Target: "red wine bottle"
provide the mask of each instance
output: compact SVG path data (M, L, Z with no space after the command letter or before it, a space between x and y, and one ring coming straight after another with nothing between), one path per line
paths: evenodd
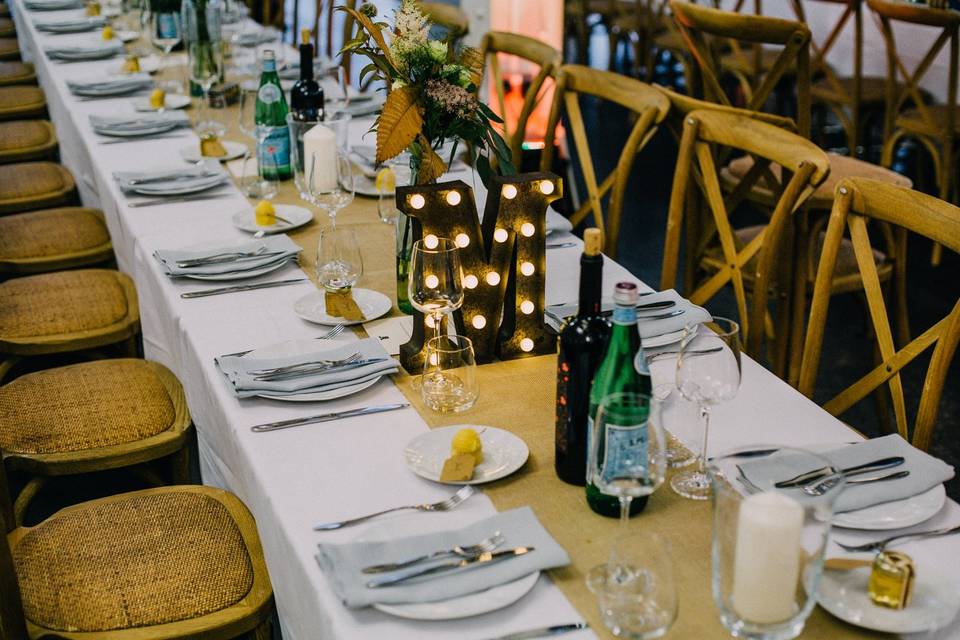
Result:
M301 34L300 55L300 77L291 89L290 100L290 111L294 119L300 121L315 121L324 119L324 93L322 87L314 78L313 62L314 58L314 46L309 42L310 34L309 29L303 29Z
M581 265L578 314L567 319L561 329L557 374L555 457L555 469L559 478L568 483L580 486L584 486L587 458L587 429L591 383L604 354L611 327L610 320L601 315L601 299L603 258L600 252L602 244L601 230L591 227L584 233L584 251L580 260Z

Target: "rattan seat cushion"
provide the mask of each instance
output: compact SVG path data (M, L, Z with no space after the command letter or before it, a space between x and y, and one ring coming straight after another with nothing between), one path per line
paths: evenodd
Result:
M53 262L74 266L91 263L108 259L111 254L111 241L101 211L76 206L30 212L0 217L0 271L7 269L14 271L38 271Z
M249 592L255 578L248 550L235 521L222 503L206 495L172 489L168 492L122 496L117 499L97 501L61 511L26 533L12 551L27 620L52 630L98 632L164 624L210 614L235 604Z
M75 185L73 177L67 169L53 162L27 162L0 166L0 214L4 214L48 208L69 204L74 195Z
M40 371L22 376L0 388L0 447L5 453L24 454L45 454L87 450L141 440L170 429L176 417L173 401L156 371L157 365L143 360L131 359L107 359Z
M0 60L16 60L20 59L20 54L19 43L16 37L0 37Z
M0 87L9 85L26 84L36 84L36 75L35 70L32 64L18 61L10 61L8 62L0 62Z
M20 162L46 158L53 155L57 147L57 139L54 128L50 122L45 120L16 121L0 122L0 163Z
M15 24L11 18L0 17L0 37L15 37L16 33Z
M129 315L131 302L121 281L129 277L114 271L91 269L42 274L10 279L0 284L0 340L38 338L55 335L72 334L104 328L120 322Z
M0 119L4 120L29 118L42 116L46 108L45 95L39 87L14 85L0 87Z

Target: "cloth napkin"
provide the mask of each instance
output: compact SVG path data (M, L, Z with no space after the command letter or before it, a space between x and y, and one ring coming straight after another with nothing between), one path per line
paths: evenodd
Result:
M28 9L36 11L76 9L84 7L82 0L25 0L24 4Z
M90 122L93 129L99 133L109 133L113 132L124 133L149 133L155 131L166 131L173 127L187 126L190 122L188 116L180 110L171 112L155 113L127 116L106 116L90 115Z
M313 352L290 356L271 358L232 357L218 358L216 362L239 398L255 396L261 393L283 394L311 393L331 390L360 383L398 370L398 365L374 337L347 343L337 343L331 348L330 343L324 345L324 341L317 341L318 349ZM348 357L358 352L361 359L381 359L381 362L330 372L277 381L257 381L251 371L317 361L321 359L334 360Z
M571 232L573 228L571 222L564 216L551 208L547 208L547 213L545 231L547 235L554 233L567 233Z
M839 496L834 509L837 513L861 509L874 505L912 497L928 490L954 477L953 467L938 459L913 447L896 433L834 450L819 455L828 460L838 469L847 468L888 457L901 456L906 459L902 465L875 473L882 475L908 469L911 475L899 479L873 483L847 485ZM757 487L770 487L773 483L789 479L816 468L818 464L799 454L773 455L768 457L739 464L740 471ZM802 502L814 500L798 488L783 490Z
M74 80L67 80L67 87L76 95L89 96L112 95L123 94L153 87L153 81L149 75L140 73L117 78Z
M641 338L646 339L682 330L687 324L707 322L713 317L704 309L687 301L674 290L670 289L640 297L639 305L643 305L670 300L676 302L674 306L662 309L638 310L638 325ZM578 303L573 302L550 306L545 309L545 322L558 331L564 319L578 312ZM682 309L684 313L673 317L654 320L645 320L644 317L655 316ZM604 300L601 307L605 311L612 310L615 306L612 300Z
M520 578L536 571L564 566L570 563L569 556L549 534L528 506L501 513L458 530L438 532L386 541L339 544L320 544L317 560L339 598L348 608L360 608L376 603L410 603L439 601L482 591ZM474 544L497 531L501 532L506 540L497 550L506 550L521 546L535 547L530 553L482 567L427 578L413 579L395 586L368 588L366 583L376 574L363 574L360 569L371 565L399 561L464 544Z
M174 277L190 275L212 275L254 270L279 261L287 260L299 254L303 249L284 234L278 234L254 241L197 250L157 250L154 255L164 268L168 276ZM263 247L263 254L273 254L279 252L278 255L266 255L261 258L184 268L177 266L177 262L207 257L229 252L254 252Z
M225 180L227 176L218 160L210 159L196 165L186 166L180 165L148 171L135 171L115 172L113 175L122 190L127 192L145 188L150 192L158 194L168 190L177 191L199 184L208 183L212 186ZM132 181L146 181L150 181L136 184Z
M80 45L64 45L46 48L45 52L51 59L70 60L86 60L103 59L115 56L124 53L123 43L117 42Z
M52 32L70 33L75 32L87 31L99 28L106 24L105 18L101 16L87 17L85 17L56 20L36 21L35 25L38 30Z

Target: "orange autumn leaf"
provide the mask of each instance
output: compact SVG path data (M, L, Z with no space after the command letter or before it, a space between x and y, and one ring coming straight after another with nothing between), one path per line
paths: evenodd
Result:
M412 87L407 86L391 91L386 98L377 126L377 143L376 160L378 164L386 161L396 156L409 146L421 133L423 125L423 121L419 106L416 101L416 90Z
M436 180L444 174L447 168L446 163L431 146L429 140L420 133L417 138L419 144L423 150L423 156L419 168L417 178L417 182L421 184L429 183Z

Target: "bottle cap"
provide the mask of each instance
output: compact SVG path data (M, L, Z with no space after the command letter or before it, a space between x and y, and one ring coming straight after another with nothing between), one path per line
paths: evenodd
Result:
M602 231L598 228L587 228L584 233L584 254L591 256L599 255L602 248L603 240Z
M309 44L311 35L310 29L304 27L301 31L301 44Z
M271 49L265 49L262 54L263 60L275 60L275 52Z
M632 282L621 282L616 284L614 295L614 303L619 306L626 306L635 307L639 300L639 294L637 285Z

